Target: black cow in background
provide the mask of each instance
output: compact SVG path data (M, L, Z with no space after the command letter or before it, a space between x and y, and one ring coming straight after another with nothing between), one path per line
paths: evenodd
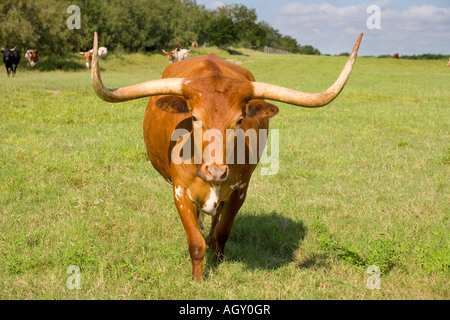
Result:
M11 49L7 48L8 49L1 48L1 52L3 53L3 58L8 76L9 76L12 71L13 77L14 77L16 72L17 66L19 63L21 58L20 53L20 51L14 47L14 48Z

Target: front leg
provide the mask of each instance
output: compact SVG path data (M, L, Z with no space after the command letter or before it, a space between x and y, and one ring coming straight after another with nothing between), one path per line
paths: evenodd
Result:
M174 192L175 204L180 216L184 228L186 233L192 266L192 277L197 280L202 280L202 262L205 254L206 246L205 241L199 229L197 221L197 209L187 194L186 190L183 186L178 184L174 180L173 186Z
M211 235L214 231L215 248L215 252L213 258L213 262L217 261L222 262L224 257L225 245L229 237L235 217L245 200L248 184L245 184L241 189L237 189L233 192L228 200L224 202L223 207L221 211L220 218L218 216L216 223L214 223L214 228L212 225L211 231Z

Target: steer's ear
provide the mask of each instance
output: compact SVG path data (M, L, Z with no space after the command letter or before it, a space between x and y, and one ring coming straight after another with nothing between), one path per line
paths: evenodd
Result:
M276 106L270 103L266 102L262 100L252 100L247 104L246 108L246 112L247 116L259 118L269 118L274 116L279 112L279 108Z
M158 108L164 111L172 113L186 113L191 111L188 106L187 100L182 97L178 96L163 96L165 97L158 98L155 103Z

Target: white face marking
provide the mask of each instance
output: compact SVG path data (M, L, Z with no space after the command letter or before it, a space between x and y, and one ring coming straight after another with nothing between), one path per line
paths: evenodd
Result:
M237 184L231 185L228 187L233 190L237 188L242 189L246 187L247 185L247 183L242 183L242 181L238 181L240 182L235 183Z
M234 189L237 188L241 181L237 182L236 184L232 185L229 186L230 189Z
M215 215L217 207L219 203L219 193L220 189L219 185L214 187L210 187L210 192L209 197L206 201L201 209L201 210L210 215L213 216Z
M180 199L182 195L182 188L181 186L177 186L175 189L175 197L177 201L180 201Z

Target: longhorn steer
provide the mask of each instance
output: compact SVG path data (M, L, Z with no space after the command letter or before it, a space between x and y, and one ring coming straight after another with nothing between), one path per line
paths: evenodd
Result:
M84 51L85 52L81 51L78 53L83 56L85 58L85 62L86 70L89 70L91 61L92 59L92 55L94 51L94 49L90 49L92 50Z
M253 76L248 70L225 61L214 54L196 57L176 64L170 64L163 73L163 79L155 80L117 89L108 89L102 84L97 57L97 33L94 37L94 53L92 67L93 86L98 96L107 102L120 102L145 97L150 97L143 119L143 133L148 155L155 169L168 181L172 184L175 204L185 230L192 264L192 274L195 279L202 280L202 262L207 245L200 231L202 226L201 219L204 213L213 216L207 243L214 248L214 261L223 259L225 248L236 214L244 202L252 173L258 163L249 162L249 154L253 152L251 143L245 142L245 163L236 163L224 155L229 151L228 139L220 139L220 136L227 137L240 129L244 132L255 131L258 142L265 138L262 132L268 128L269 118L277 114L279 110L275 105L266 102L262 99L274 100L309 108L322 107L337 97L348 79L354 64L362 35L360 35L344 68L337 80L329 89L320 93L305 93L266 83L256 82ZM213 138L201 139L211 131L215 133ZM210 157L196 158L196 154L210 154ZM215 143L214 152L211 151L208 140ZM186 146L195 152L184 153ZM235 144L231 149L238 152ZM174 132L182 133L174 137ZM183 147L183 155L179 152Z
M20 51L15 47L11 49L7 48L1 48L1 52L3 53L3 59L6 69L8 77L9 77L12 72L13 77L15 76L17 67L19 63L21 58L20 55Z
M82 53L80 50L79 55L80 53L83 57L84 56L86 63L86 69L89 70L94 50L95 49L91 49ZM98 52L98 57L105 57L107 54L107 48L105 47L101 47L95 50Z
M175 49L169 52L164 51L166 50L161 50L168 56L169 62L169 64L184 60L186 60L188 57L191 50L185 49L181 49L181 47L179 44Z

